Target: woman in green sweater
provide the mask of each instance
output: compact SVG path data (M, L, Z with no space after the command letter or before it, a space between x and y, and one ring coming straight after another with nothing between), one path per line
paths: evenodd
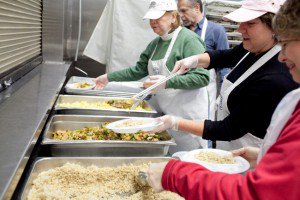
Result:
M180 26L180 18L177 9L177 3L173 0L152 0L150 4L149 10L143 19L150 19L150 25L154 32L160 36L149 43L147 47L141 55L139 60L135 66L100 76L95 79L96 85L95 89L102 89L108 82L117 81L135 81L143 78L149 75L149 79L143 84L146 88L160 80L159 79L169 75L177 61L190 56L205 52L205 47L203 41L193 32ZM208 118L209 107L208 102L208 94L205 86L209 84L209 71L198 68L190 71L183 75L177 76L169 80L161 87L156 90L155 95L158 105L163 113L196 120L203 120ZM191 150L207 146L207 142L202 140L202 138L176 131L170 131L178 146L170 148L169 152L172 153L179 151L184 151Z

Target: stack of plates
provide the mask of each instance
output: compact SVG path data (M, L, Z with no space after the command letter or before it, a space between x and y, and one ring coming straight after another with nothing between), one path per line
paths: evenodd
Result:
M90 95L100 96L107 97L117 97L130 98L141 91L142 91L143 83L134 81L135 82L112 82L108 83L106 87L101 90L94 90L93 87L85 88L77 88L73 85L79 82L83 82L92 83L95 87L95 83L93 82L93 78L72 76L66 85L65 90L65 92L69 94Z

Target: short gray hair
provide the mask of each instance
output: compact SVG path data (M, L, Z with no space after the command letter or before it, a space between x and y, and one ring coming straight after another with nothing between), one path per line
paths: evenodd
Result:
M203 4L201 0L186 0L191 4L189 5L196 6L194 5L199 4L200 10L202 13L203 11L203 7L202 9Z

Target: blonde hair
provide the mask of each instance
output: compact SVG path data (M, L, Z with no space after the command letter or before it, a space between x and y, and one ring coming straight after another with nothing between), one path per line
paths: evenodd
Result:
M287 0L284 4L280 9L277 14L273 20L272 24L276 35L280 37L300 38L300 19L299 21L300 15L300 1L298 0Z
M176 15L176 21L175 22L171 24L171 31L170 32L174 31L176 29L181 25L180 16L178 12L179 11L166 11L171 14L175 13Z

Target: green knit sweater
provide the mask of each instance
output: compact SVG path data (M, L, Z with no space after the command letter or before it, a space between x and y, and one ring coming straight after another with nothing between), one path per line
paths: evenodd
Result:
M158 37L151 41L150 43L141 55L139 60L135 66L124 69L119 71L113 72L108 74L109 81L135 81L145 77L148 75L148 62L157 43L156 51L153 56L151 60L158 60L164 58L166 52L171 40L165 41ZM205 45L198 35L191 31L185 28L182 28L178 35L166 64L166 65L171 72L176 62L177 61L190 56L202 53L205 51ZM203 87L209 84L209 73L206 69L198 68L197 69L193 69L183 75L177 76L167 81L166 88L183 89L194 89Z

